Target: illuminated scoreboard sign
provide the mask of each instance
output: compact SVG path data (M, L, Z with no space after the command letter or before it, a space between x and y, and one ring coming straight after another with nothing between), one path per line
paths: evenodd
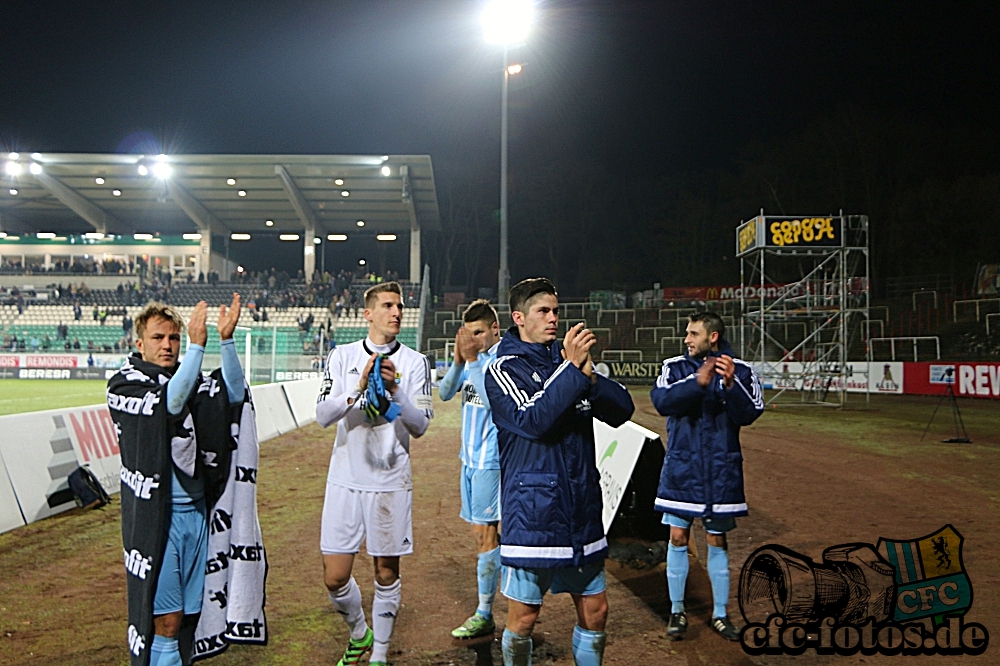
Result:
M843 246L843 217L790 217L758 216L740 225L737 230L737 257L753 250L763 248L799 248L806 249L815 247L830 248Z

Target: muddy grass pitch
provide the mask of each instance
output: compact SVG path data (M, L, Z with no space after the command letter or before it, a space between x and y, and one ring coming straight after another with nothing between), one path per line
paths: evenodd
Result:
M973 444L943 444L950 424L939 415L925 442L918 441L937 400L889 396L874 398L871 411L783 407L769 411L742 435L750 516L742 520L729 541L733 589L729 612L739 620L734 591L742 563L760 544L777 543L819 560L822 549L835 544L921 537L950 522L965 538L963 561L976 593L967 619L984 624L993 636L1000 628L1000 563L995 542L1000 509L1000 410L990 401L960 401ZM127 664L125 641L125 573L121 563L120 518L117 501L111 507L91 512L74 511L0 535L0 665ZM268 594L269 646L233 647L213 664L334 664L343 651L348 632L326 598L318 549L319 522L333 433L313 425L262 444L259 478L260 512L269 563ZM448 635L476 606L474 546L468 526L459 519L458 470L459 406L440 402L429 434L413 443L415 554L402 560L403 602L389 660L398 665L501 663L497 644L474 650L454 644ZM747 657L738 644L726 643L706 627L711 610L710 586L698 554L704 553L704 535L696 528L687 596L691 627L684 641L665 640L665 619L669 611L663 564L640 570L609 561L608 664L769 664L789 661L848 664L893 661L904 657L854 656ZM536 633L535 664L572 664L571 637L574 615L569 597L548 597ZM636 422L662 434L665 426L642 389L636 391ZM373 586L370 559L361 556L354 570L369 609ZM995 646L979 657L918 657L917 661L1000 663ZM502 627L507 604L498 596L497 621Z

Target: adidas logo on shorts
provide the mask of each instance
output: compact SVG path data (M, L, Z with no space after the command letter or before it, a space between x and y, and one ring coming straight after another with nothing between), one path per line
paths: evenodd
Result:
M404 537L403 542L402 540L402 545L406 546L411 544L411 543L408 537Z

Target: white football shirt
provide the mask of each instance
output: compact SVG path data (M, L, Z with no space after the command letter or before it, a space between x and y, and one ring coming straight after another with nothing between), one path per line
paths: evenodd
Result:
M399 402L403 393L417 410L421 410L428 419L433 418L430 365L425 356L398 342L384 346L376 345L367 339L337 347L329 353L318 401L333 400L346 401L350 397L353 403L338 423L328 476L328 482L357 490L374 491L389 491L413 488L409 456L410 435L401 416L390 423L380 418L378 425L370 423L358 406L356 388L363 370L373 352L387 353L396 370L399 388L392 400Z

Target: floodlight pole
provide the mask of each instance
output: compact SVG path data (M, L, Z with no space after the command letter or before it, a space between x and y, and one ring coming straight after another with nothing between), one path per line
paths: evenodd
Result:
M498 284L498 304L502 305L506 303L508 298L510 274L508 262L508 189L507 180L508 158L508 81L509 77L508 66L508 48L505 44L503 52L503 74L501 112L501 170L500 203L500 250Z

